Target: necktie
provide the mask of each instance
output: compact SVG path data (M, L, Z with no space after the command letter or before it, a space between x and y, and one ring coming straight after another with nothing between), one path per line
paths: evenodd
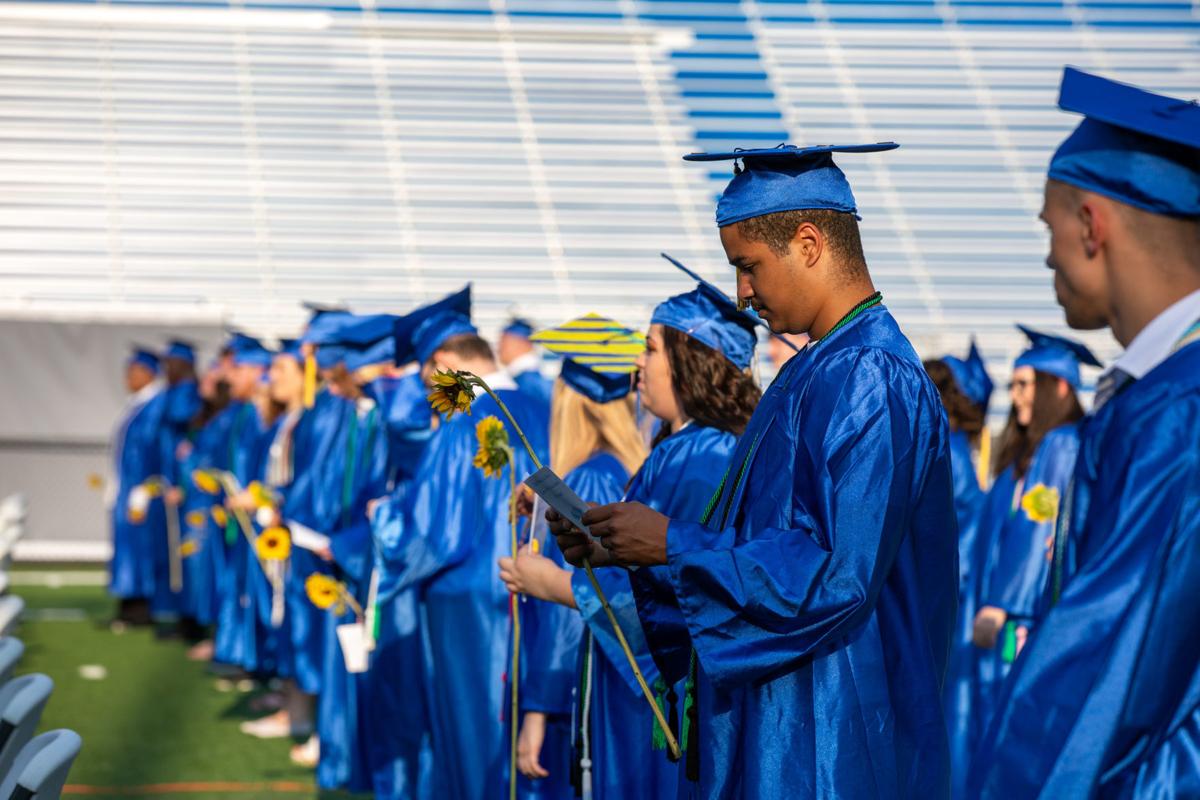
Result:
M1133 376L1119 368L1113 368L1102 376L1098 382L1093 407L1093 413L1098 410L1113 397L1134 380Z

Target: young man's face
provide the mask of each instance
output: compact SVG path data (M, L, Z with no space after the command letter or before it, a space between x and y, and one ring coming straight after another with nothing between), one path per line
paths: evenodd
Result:
M1046 260L1047 266L1054 271L1054 285L1057 301L1064 310L1067 324L1074 329L1089 330L1107 327L1109 323L1108 306L1109 290L1106 269L1096 249L1089 254L1087 241L1090 234L1077 196L1070 188L1051 179L1046 184L1043 209L1039 217L1047 224L1050 235L1050 248Z
M740 301L749 303L775 333L805 333L813 322L814 306L811 288L806 286L804 271L793 257L794 248L783 254L776 253L764 242L750 240L742 235L739 223L720 228L720 236L729 261L737 270L737 296Z
M141 363L133 362L127 365L125 379L127 391L131 394L136 393L155 380L155 373Z

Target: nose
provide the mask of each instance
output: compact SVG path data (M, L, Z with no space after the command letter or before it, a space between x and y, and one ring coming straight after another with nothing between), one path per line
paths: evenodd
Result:
M736 279L737 294L737 298L742 304L747 305L754 296L754 291L751 285L749 275L739 272Z

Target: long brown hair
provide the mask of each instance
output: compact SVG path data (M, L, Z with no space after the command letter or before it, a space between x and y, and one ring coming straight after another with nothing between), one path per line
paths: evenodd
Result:
M1018 480L1024 477L1041 442L1047 433L1056 428L1081 419L1084 413L1074 389L1070 388L1064 396L1059 396L1058 389L1061 378L1035 369L1034 395L1031 423L1026 427L1018 423L1015 409L1011 411L1006 427L1002 435L994 470L997 475L1011 465Z
M640 467L646 456L646 446L636 426L632 396L605 403L598 403L569 387L560 378L555 381L553 391L551 429L551 467L558 475L565 475L597 452L607 451L617 458L631 475Z
M963 392L949 366L942 359L931 359L923 362L923 366L938 390L947 414L951 430L962 431L973 445L977 443L985 422L983 409L967 397Z
M739 435L743 432L761 396L761 392L749 374L738 369L720 353L677 329L664 325L662 334L667 357L671 367L672 385L683 413L698 424ZM656 445L673 432L664 423L651 446Z

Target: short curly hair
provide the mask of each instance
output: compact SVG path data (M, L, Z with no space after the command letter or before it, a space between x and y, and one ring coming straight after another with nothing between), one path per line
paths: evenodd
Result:
M773 253L781 256L787 254L797 231L802 224L809 223L820 231L831 248L851 271L861 272L866 270L866 261L857 219L854 214L826 209L805 209L771 213L743 220L738 223L740 233L747 239L766 244Z

